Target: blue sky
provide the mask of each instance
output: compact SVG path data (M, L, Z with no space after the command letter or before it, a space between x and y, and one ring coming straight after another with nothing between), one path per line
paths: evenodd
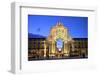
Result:
M53 16L39 15L28 15L28 33L36 34L44 36L48 37L47 36L49 35L50 31L51 28L57 24L57 22L61 22L67 29L68 27L69 33L70 34L72 38L88 38L88 17L80 17L76 16L78 17L74 16L76 17L72 16Z

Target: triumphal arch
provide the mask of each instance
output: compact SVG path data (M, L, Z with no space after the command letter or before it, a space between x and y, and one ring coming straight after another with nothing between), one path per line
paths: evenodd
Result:
M64 25L62 23L58 22L55 26L52 27L49 35L47 39L47 43L49 48L48 52L49 50L49 57L57 57L57 58L69 56L70 52L70 45L72 41L72 39L70 35L69 36L68 28L64 27Z

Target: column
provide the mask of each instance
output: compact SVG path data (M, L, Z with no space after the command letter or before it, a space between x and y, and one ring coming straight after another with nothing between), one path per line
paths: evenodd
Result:
M44 40L44 57L46 57L46 42Z
M52 48L52 56L54 56L55 50L54 40L53 42L52 40L52 46L51 44Z
M68 52L69 48L68 50L68 45L65 41L64 46L64 56L68 56Z
M73 42L71 43L72 47L72 51L74 51L74 43Z

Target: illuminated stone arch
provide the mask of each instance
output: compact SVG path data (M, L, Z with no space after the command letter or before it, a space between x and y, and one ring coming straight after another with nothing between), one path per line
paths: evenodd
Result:
M53 29L51 29L49 37L48 36L47 40L49 44L49 52L50 50L49 55L51 56L55 56L57 54L56 45L55 45L57 40L60 39L62 39L63 43L63 51L62 49L61 54L63 54L65 56L69 56L69 52L70 50L69 46L68 46L70 41L72 40L70 36L69 37L68 29L63 26L63 24L61 24L60 22L56 24L57 25L51 28Z

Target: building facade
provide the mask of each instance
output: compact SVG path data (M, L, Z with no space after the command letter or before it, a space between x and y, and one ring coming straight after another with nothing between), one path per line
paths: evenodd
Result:
M88 56L88 39L86 38L71 38L71 37L67 28L62 25L64 24L61 24L60 22L58 23L53 27L52 27L49 35L46 39L46 37L38 37L36 38L32 37L30 38L29 36L28 41L28 59L30 60L34 60L49 59L56 59L71 58L87 58Z

